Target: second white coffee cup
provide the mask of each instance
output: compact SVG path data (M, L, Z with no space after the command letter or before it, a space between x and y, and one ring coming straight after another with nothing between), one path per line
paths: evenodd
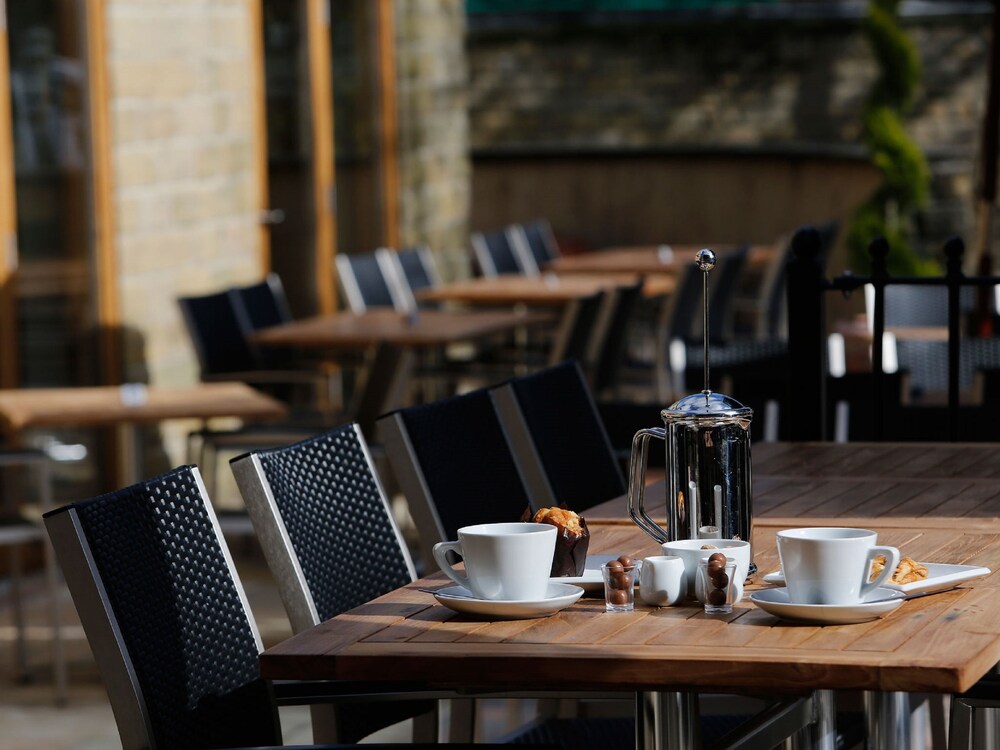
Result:
M442 571L458 584L470 590L476 597L493 600L526 600L537 601L545 598L548 587L557 534L556 526L548 524L522 523L493 523L463 527L458 530L458 541L440 542L433 547L434 557ZM456 570L447 559L448 551L454 551L464 559L466 575Z
M868 593L882 584L892 575L899 563L899 550L893 547L876 545L877 532L864 529L836 527L816 527L783 530L777 533L777 546L790 602L802 604L857 604ZM879 555L884 555L887 561L883 571L874 580L868 581L872 560Z

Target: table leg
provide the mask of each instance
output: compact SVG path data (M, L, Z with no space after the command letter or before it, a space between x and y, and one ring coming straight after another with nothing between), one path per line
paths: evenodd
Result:
M909 695L904 692L883 692L867 691L864 695L864 703L866 738L866 747L872 750L903 748L910 748L910 726Z
M697 693L689 693L658 691L645 691L637 694L636 719L636 740L637 750L696 750L701 746L700 721Z

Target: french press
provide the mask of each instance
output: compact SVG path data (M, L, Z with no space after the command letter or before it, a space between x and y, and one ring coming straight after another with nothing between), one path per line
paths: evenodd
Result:
M696 261L703 275L704 390L688 395L660 412L665 427L643 428L633 438L628 499L629 515L638 526L660 543L682 539L738 539L752 542L752 517L750 427L752 409L726 395L712 392L709 386L708 303L708 274L716 265L716 256L710 249L697 252ZM648 444L651 437L665 440L667 529L660 527L644 509L644 495ZM751 551L750 574L756 573Z

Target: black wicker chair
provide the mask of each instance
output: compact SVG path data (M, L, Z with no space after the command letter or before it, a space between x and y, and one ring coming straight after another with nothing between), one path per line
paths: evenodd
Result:
M298 703L317 698L315 690L303 690L299 683L270 684L259 677L258 658L263 644L196 466L185 466L148 480L90 500L73 503L44 515L47 529L106 686L124 750L155 747L192 749L279 746L281 739L275 696L278 703ZM323 699L352 698L344 683L324 683Z
M231 466L293 629L297 633L415 580L415 572L406 545L394 520L359 425L350 424L296 444L254 452L232 459ZM355 741L380 728L414 716L429 720L414 725L415 735L431 741L436 738L437 715L434 701L410 701L403 703L354 704L350 706L318 706L313 708L314 736L324 740ZM346 571L365 571L357 575Z
M377 423L392 470L406 498L420 537L421 560L436 568L431 549L436 542L457 538L457 529L471 524L517 520L529 505L528 493L487 389L481 389L467 394L395 411L380 418Z
M621 470L583 373L577 361L569 361L548 369L514 379L490 392L523 475L531 488L531 495L546 505L564 504L570 509L581 512L597 504L624 494L627 489Z

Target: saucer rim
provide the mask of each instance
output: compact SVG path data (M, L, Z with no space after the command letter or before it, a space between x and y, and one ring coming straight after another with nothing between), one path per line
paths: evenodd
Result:
M845 604L824 604L796 603L789 600L785 601L777 601L765 598L762 599L766 604L802 608L819 611L830 611L846 609L873 608L883 604L898 601L903 602L906 598L906 594L899 590L882 586L872 589L872 593L877 592L883 593L884 597L878 599ZM773 587L752 592L750 596L751 601L756 601L755 597L759 597L770 593L787 592L787 587Z
M456 584L438 589L434 592L434 597L442 597L452 600L471 601L484 604L501 606L506 605L540 605L576 595L583 592L583 587L574 584L558 582L553 582L549 580L547 593L551 593L553 588L559 588L568 589L560 593L549 595L541 599L486 599L475 596L472 591L463 586ZM466 593L449 593L458 590Z
M766 613L781 620L796 624L823 626L852 625L876 620L897 610L907 598L903 593L879 586L875 591L886 594L885 598L851 604L826 605L806 604L794 604L790 602L781 602L767 598L769 592L784 591L783 587L751 592L750 599L753 604Z

